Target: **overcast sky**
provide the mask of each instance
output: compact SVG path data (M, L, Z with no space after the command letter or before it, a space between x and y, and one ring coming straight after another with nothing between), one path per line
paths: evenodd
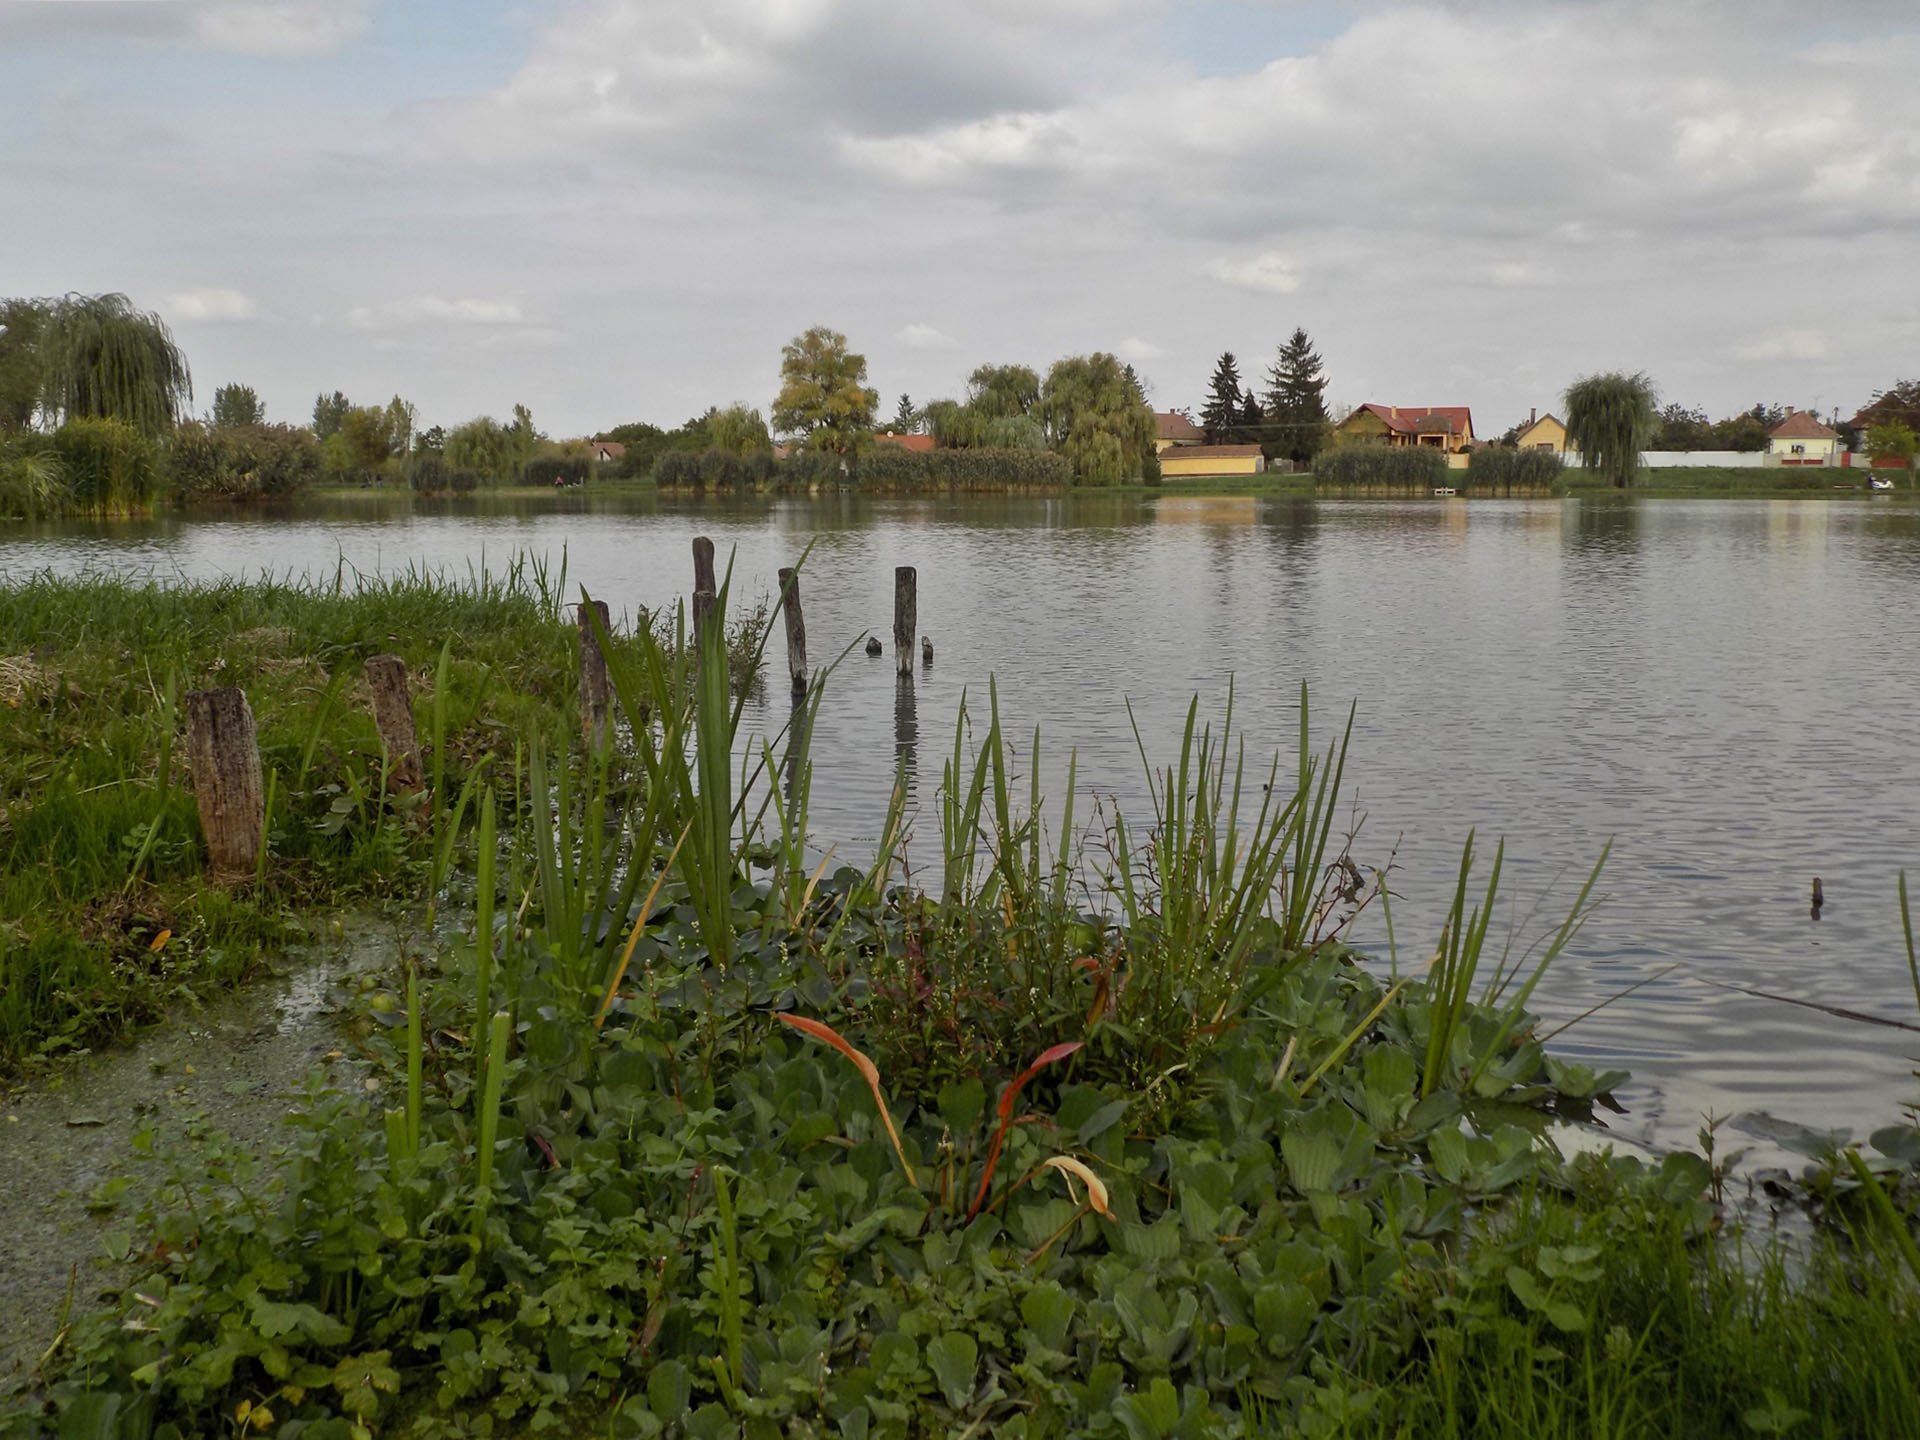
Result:
M672 425L716 402L769 403L782 342L812 323L846 331L886 399L955 394L973 365L1108 348L1136 363L1159 406L1195 405L1223 348L1256 375L1295 325L1307 326L1325 358L1337 403L1471 404L1481 433L1497 433L1590 369L1645 368L1667 398L1725 413L1763 399L1850 409L1919 365L1920 7L1908 0L1354 0L459 0L0 0L0 293L122 290L167 317L190 355L200 406L227 380L253 383L276 419L306 420L316 391L414 399L426 425L529 404L543 430L568 436L636 418Z

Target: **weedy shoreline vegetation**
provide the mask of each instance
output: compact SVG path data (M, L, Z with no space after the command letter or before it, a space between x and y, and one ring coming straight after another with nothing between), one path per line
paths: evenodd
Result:
M1594 879L1525 967L1489 946L1502 866L1465 846L1453 907L1427 967L1382 977L1342 942L1354 914L1386 896L1351 860L1336 827L1347 743L1313 747L1305 718L1289 764L1248 770L1231 716L1204 724L1196 701L1176 751L1159 762L1143 736L1154 813L1075 824L1071 791L1050 815L1037 756L1006 736L992 692L963 707L933 806L940 865L925 885L903 882L904 783L862 868L820 857L806 828L817 685L787 733L747 747L741 693L766 631L741 637L730 666L716 625L699 653L664 630L602 636L621 722L591 748L549 690L567 662L548 586L494 598L520 633L490 660L470 613L436 660L450 718L431 726L436 772L424 891L443 910L434 962L396 965L383 999L358 1018L376 1091L304 1090L277 1154L203 1143L139 1223L145 1260L101 1312L61 1329L0 1432L114 1437L472 1435L1023 1437L1920 1434L1920 1255L1913 1240L1920 1134L1900 1126L1814 1164L1791 1201L1811 1222L1795 1249L1729 1203L1719 1156L1564 1158L1554 1140L1619 1082L1548 1054L1526 1006L1586 915ZM356 627L334 617L342 659L411 610L425 666L438 631L419 617L487 596L412 582L377 587ZM152 801L152 720L119 762ZM372 789L356 830L414 823ZM329 598L291 591L278 604L321 626ZM250 626L260 591L215 591ZM218 608L203 598L209 654L220 650Z

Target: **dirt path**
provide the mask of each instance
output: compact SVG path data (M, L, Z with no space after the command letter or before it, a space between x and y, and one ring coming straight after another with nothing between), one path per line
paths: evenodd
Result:
M76 1315L111 1283L114 1268L101 1251L129 1228L145 1197L164 1176L161 1164L142 1164L132 1148L137 1131L151 1130L159 1147L180 1136L190 1121L202 1118L231 1136L271 1147L302 1078L317 1065L337 1084L357 1084L356 1064L338 1053L341 1038L334 1001L342 981L371 968L389 969L396 949L393 931L369 919L355 917L322 926L325 938L282 959L275 974L198 1009L182 1012L125 1047L56 1066L0 1099L0 1361L0 1395L30 1371L54 1337L71 1282ZM102 1188L117 1176L127 1177L110 1205Z

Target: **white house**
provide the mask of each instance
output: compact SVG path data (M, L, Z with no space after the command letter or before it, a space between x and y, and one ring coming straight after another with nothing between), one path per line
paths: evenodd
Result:
M1768 463L1785 466L1830 466L1842 463L1843 446L1838 432L1822 423L1809 411L1795 411L1768 433Z

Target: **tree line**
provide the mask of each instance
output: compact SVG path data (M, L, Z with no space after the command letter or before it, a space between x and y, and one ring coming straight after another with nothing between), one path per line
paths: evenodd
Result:
M1050 452L1065 459L1075 484L1104 485L1157 477L1154 417L1135 368L1106 351L1055 360L1044 375L1025 364L981 364L970 374L964 394L918 405L902 394L885 429L901 434L928 434L938 449L1000 453ZM627 450L615 469L676 479L685 472L687 454L716 457L709 469L721 474L727 456L744 459L771 452L776 436L786 437L792 453L827 460L828 469L850 474L881 441L880 394L868 381L868 362L839 331L816 325L795 338L782 349L779 387L767 416L742 404L711 410L671 431L640 421L601 430L595 439L620 442Z

